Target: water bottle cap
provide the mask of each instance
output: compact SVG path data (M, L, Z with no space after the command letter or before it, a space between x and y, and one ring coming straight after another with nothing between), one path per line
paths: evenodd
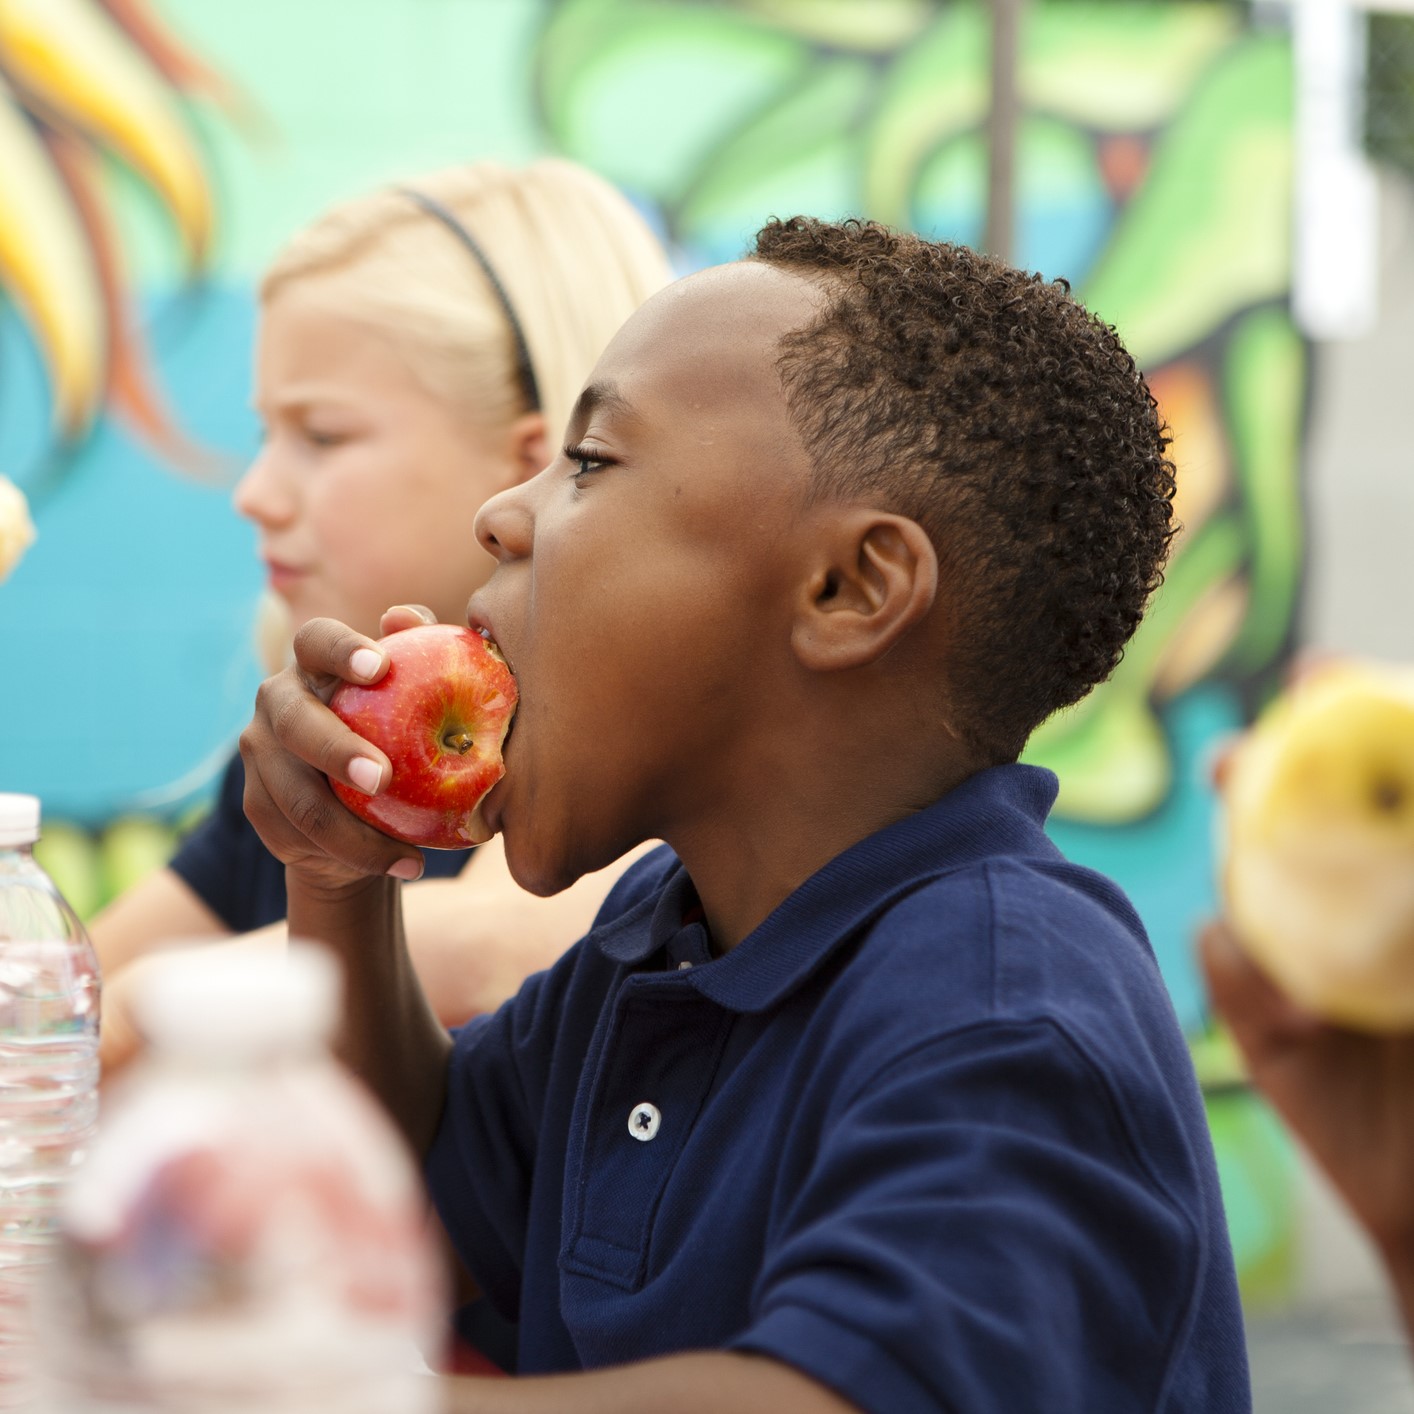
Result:
M280 952L247 942L219 943L197 941L153 955L143 963L143 976L134 978L133 1017L145 1037L164 1050L211 1056L245 1056L284 1050L305 1050L328 1041L337 1022L341 996L339 964L324 946L296 941Z
M0 793L0 847L32 844L39 838L41 813L39 798L33 795L13 793Z

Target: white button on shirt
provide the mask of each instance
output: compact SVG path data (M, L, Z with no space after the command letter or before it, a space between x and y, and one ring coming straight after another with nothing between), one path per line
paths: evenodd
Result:
M657 1107L647 1102L641 1102L633 1108L628 1121L629 1132L637 1140L644 1142L651 1141L658 1133L661 1122L661 1114Z

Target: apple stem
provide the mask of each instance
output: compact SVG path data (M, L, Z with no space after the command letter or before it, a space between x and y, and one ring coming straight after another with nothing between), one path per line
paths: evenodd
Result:
M446 749L456 751L459 755L464 755L471 750L474 744L474 740L470 733L462 730L444 732L442 739L442 744Z

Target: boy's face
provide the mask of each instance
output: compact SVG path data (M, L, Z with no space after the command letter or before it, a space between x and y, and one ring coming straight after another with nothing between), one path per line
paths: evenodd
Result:
M770 787L767 738L778 722L788 678L799 671L789 654L790 620L800 592L798 550L809 530L807 458L789 419L774 364L778 338L810 320L821 296L802 278L749 262L706 271L658 294L624 326L600 360L570 420L564 451L531 482L489 500L477 520L477 535L501 562L488 585L473 598L467 617L497 640L518 678L522 700L506 753L507 775L488 799L488 820L504 831L511 872L534 892L553 892L647 838L667 838L680 850L726 829Z

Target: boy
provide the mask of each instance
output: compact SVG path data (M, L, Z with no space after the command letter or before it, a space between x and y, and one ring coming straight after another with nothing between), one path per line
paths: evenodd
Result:
M590 935L503 1009L447 1040L420 997L402 945L396 880L416 875L415 857L338 807L322 772L377 790L391 766L322 707L340 677L374 680L384 665L376 644L326 619L302 631L296 668L266 684L244 742L248 814L288 869L291 932L331 940L349 967L348 1057L387 1103L420 1155L445 1226L485 1296L519 1327L519 1373L578 1372L459 1391L467 1410L656 1411L1237 1411L1249 1409L1241 1320L1212 1158L1187 1054L1137 917L1112 884L1063 861L1042 832L1055 778L1014 761L1031 728L1109 673L1156 585L1171 534L1172 468L1152 398L1119 341L1058 288L969 252L864 224L795 220L766 227L752 259L691 277L651 300L614 338L575 408L564 453L533 481L486 504L476 530L500 564L467 616L500 644L521 685L505 778L486 802L518 882L548 894L651 837L668 842L620 881Z

